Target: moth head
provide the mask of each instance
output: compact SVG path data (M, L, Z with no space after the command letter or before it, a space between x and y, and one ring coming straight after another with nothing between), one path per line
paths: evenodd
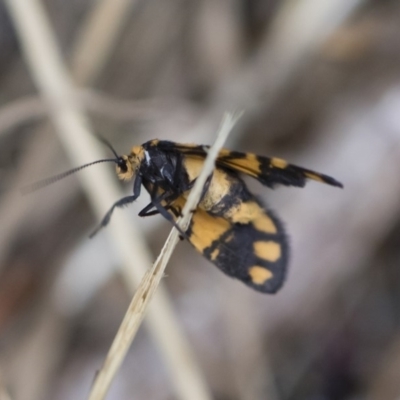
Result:
M116 162L116 172L119 179L126 181L131 180L134 176L140 165L143 159L144 155L144 149L140 146L136 146L132 148L130 155L119 156Z

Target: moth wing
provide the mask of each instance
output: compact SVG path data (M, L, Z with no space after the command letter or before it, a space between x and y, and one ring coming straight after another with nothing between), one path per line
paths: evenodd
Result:
M266 220L272 219L277 229L275 233L268 233L261 228L258 220L256 226L252 223L244 224L232 223L221 217L214 216L199 207L193 213L192 220L186 233L189 241L195 248L201 254L226 274L241 281L256 290L265 293L274 293L278 291L284 282L288 265L289 251L286 236L281 223L269 211L265 210ZM185 199L181 196L168 206L175 218L179 215L185 203Z
M279 158L259 156L251 153L243 153L222 149L218 157L217 164L224 167L240 172L253 177L268 187L272 187L276 184L280 184L290 186L304 187L307 179L309 179L334 186L343 187L343 185L332 177L301 167L289 163L285 160Z
M275 157L271 157L258 156L252 153L246 153L222 149L219 153L216 163L218 166L230 169L250 176L256 179L268 187L273 187L277 184L291 186L304 187L307 179L314 180L323 183L338 187L344 187L341 183L329 176L315 171L294 165L289 163L285 160ZM199 158L204 158L206 157L209 146L203 146L187 144L182 144L174 143L175 150L192 157Z

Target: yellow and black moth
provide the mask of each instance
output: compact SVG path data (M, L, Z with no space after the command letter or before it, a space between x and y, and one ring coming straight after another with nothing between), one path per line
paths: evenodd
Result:
M265 293L276 293L284 282L288 267L289 255L288 239L281 221L254 195L248 189L240 174L249 175L268 187L273 188L277 185L304 187L307 178L338 187L343 187L341 183L329 176L307 169L293 165L280 158L272 158L222 149L219 153L214 171L204 187L201 199L193 213L191 222L186 232L181 232L182 237L187 239L202 255L226 274L241 281L256 290ZM209 147L189 144L181 144L169 141L151 140L139 146L133 147L128 155L119 156L108 143L116 158L96 161L70 171L55 178L57 180L78 170L98 162L112 161L116 163L116 169L119 179L126 181L133 180L133 194L121 199L114 204L103 219L97 230L107 225L115 208L122 207L134 202L140 195L142 184L150 195L151 201L139 214L141 217L160 214L176 226L175 221L180 215L189 193L202 169ZM38 184L42 187L55 180L51 179Z

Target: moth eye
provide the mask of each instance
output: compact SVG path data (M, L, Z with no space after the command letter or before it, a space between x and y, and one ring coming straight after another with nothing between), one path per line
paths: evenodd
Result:
M129 160L127 156L123 156L117 160L116 171L119 179L127 181L133 178L134 172L131 161Z
M119 158L117 165L120 170L121 173L126 173L128 170L127 161L121 158L120 160Z

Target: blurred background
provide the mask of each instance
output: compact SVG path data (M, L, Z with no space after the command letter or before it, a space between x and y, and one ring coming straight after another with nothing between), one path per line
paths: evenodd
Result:
M86 399L133 294L133 287L160 251L171 227L161 216L143 219L136 215L149 201L145 192L135 204L118 212L109 227L90 240L88 236L117 196L132 191L132 185L115 183L109 197L87 186L108 181L114 166L94 167L33 194L21 197L20 187L93 160L92 148L111 156L93 137L95 133L107 138L121 155L151 138L211 145L225 110L246 110L225 147L285 158L291 162L333 176L344 184L343 190L311 182L304 189L280 188L272 191L250 180L249 185L282 219L291 238L291 262L286 285L274 296L259 294L224 275L183 242L179 244L168 267L158 303L168 308L168 313L155 307L152 322L143 324L111 388L108 399L327 400L354 399L400 399L400 3L395 0L194 0L96 0L31 0L26 16L13 5L23 2L10 0L0 3L0 396L1 400ZM60 117L64 106L84 120L86 136L80 136ZM121 221L120 232L136 232L129 257L120 252L116 226ZM66 79L58 85L47 51L59 53ZM29 25L48 28L49 42L35 42L37 36L22 34ZM197 383L186 392L181 388L188 372ZM46 79L53 92L46 90Z

